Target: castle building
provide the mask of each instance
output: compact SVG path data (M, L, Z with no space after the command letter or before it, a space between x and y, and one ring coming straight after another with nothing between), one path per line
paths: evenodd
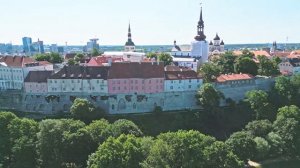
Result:
M218 34L218 32L213 40L213 41L214 42L210 41L209 46L209 55L218 55L224 53L225 51L224 45L225 45L223 40L221 40Z
M125 42L124 50L127 52L131 51L135 51L135 45L133 41L132 42L131 31L130 23L129 22L128 33L128 39L126 43Z

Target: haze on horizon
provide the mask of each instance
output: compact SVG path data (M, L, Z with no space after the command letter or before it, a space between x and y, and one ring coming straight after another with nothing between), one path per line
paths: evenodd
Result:
M99 45L123 45L127 38L127 32L129 20L131 24L133 41L138 45L152 45L173 44L173 40L177 40L177 44L187 44L191 42L196 34L196 28L199 17L200 3L203 2L203 14L205 25L205 32L208 41L212 40L217 31L226 44L253 43L271 43L275 40L283 43L287 42L292 43L300 42L300 35L299 30L300 24L299 20L300 16L299 12L300 0L288 0L284 1L278 0L242 0L172 0L127 0L125 1L113 0L28 0L24 1L14 0L0 0L0 18L1 22L0 43L5 43L22 44L21 38L25 36L32 37L35 42L39 37L46 44L56 43L62 46L66 42L71 45L84 45L91 38L99 38Z

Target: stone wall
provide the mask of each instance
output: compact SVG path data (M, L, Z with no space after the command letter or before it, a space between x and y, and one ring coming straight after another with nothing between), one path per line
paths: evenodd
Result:
M15 110L27 112L34 112L48 114L52 114L60 112L68 112L73 102L77 98L86 98L96 106L101 108L111 114L139 113L152 112L156 106L160 106L165 111L170 111L192 109L200 109L201 107L197 105L195 97L196 91L175 92L171 92L147 94L115 94L117 95L99 94L66 93L60 94L56 93L40 94L26 94L21 91L8 91L4 92L0 92L0 109ZM274 83L274 79L270 78L257 78L252 84L223 86L222 87L216 86L217 89L224 93L225 98L230 98L237 102L244 99L246 91L258 89L265 90L269 90Z

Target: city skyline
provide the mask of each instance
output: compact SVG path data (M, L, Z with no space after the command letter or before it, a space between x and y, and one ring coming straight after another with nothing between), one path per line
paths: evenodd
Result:
M200 0L180 1L182 0L175 1L167 0L162 2L157 0L142 2L135 0L129 0L125 2L88 0L84 1L77 0L73 1L69 0L60 1L56 0L41 3L36 0L29 0L25 2L17 2L14 0L0 4L0 14L3 26L0 36L0 43L5 43L22 44L22 37L29 36L36 42L39 37L46 44L56 43L63 46L67 42L71 45L85 45L90 38L99 38L99 45L124 45L127 39L127 31L129 20L130 20L132 32L132 37L137 45L172 45L174 39L179 44L187 44L191 42L196 34L196 28L199 17L200 5ZM297 14L297 8L300 4L297 0L289 0L282 4L279 0L267 0L262 2L258 0L243 2L236 0L211 0L213 1L203 0L203 16L205 24L205 33L208 41L212 40L217 31L226 44L259 43L270 43L273 41L295 43L300 42L300 35L297 30L299 23L294 21L299 17ZM23 13L15 11L25 11Z

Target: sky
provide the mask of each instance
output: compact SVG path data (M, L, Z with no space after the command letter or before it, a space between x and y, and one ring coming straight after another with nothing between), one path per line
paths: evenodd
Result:
M292 43L296 43L300 42L300 0L0 0L0 43L6 43L21 44L24 36L32 37L34 42L38 39L43 40L45 44L56 44L63 45L66 41L70 45L84 45L91 38L99 38L99 45L124 45L127 39L128 22L131 22L132 38L136 45L172 45L174 40L179 44L189 44L193 39L196 34L196 27L199 19L200 7L200 3L202 3L205 26L205 32L208 41L212 40L217 32L226 44L272 43L274 41L283 43L287 42Z

